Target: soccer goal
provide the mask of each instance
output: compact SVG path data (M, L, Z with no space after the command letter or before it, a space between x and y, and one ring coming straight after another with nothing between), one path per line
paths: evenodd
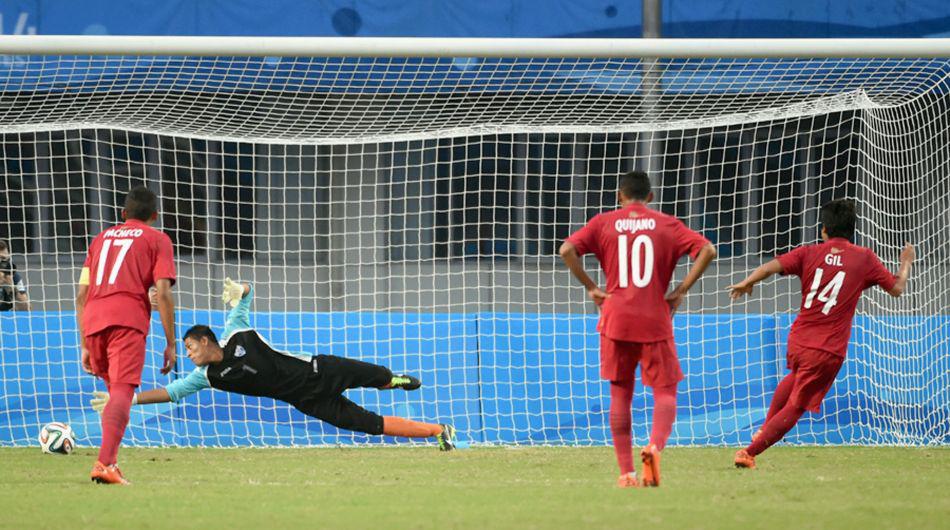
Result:
M770 257L819 238L818 209L827 199L852 198L859 204L858 244L872 247L893 270L905 240L919 246L908 294L896 301L875 290L859 306L847 361L820 414L807 416L786 441L809 444L948 444L950 429L950 40L555 40L114 37L0 37L0 161L5 187L0 231L27 286L34 311L0 314L0 445L30 445L44 422L67 422L81 445L98 444L99 420L86 403L98 383L80 371L73 300L79 268L91 236L118 219L118 206L130 185L144 182L161 196L160 225L176 246L178 330L200 322L222 329L225 310L218 297L219 283L226 275L255 283L254 326L278 348L364 359L420 376L425 387L414 393L355 391L353 400L381 413L455 423L463 441L488 444L608 444L608 386L598 378L597 313L555 255L561 241L594 214L614 206L617 175L636 168L649 170L656 192L655 208L675 215L716 244L720 256L673 320L684 373L672 445L719 445L744 443L765 414L771 392L784 372L785 337L800 299L797 279L768 281L750 298L731 304L724 288ZM283 404L207 391L176 405L134 407L126 442L140 445L299 445L368 442L301 415ZM162 340L155 324L142 388L164 385L193 368L183 354L172 376L159 376ZM634 404L634 440L646 440L650 394L639 385Z

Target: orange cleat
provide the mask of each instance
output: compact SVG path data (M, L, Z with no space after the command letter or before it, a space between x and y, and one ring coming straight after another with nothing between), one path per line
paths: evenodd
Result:
M114 464L109 466L105 466L101 462L97 461L94 466L90 474L90 479L94 482L101 484L109 484L130 485L131 483L125 479L118 467Z
M751 455L744 449L743 449L736 452L734 462L735 466L739 468L756 469L755 457Z
M642 448L640 455L643 463L642 474L642 485L645 487L658 487L660 484L660 451L652 444Z
M620 475L617 482L617 486L620 488L635 488L639 487L636 474L635 472L631 472Z

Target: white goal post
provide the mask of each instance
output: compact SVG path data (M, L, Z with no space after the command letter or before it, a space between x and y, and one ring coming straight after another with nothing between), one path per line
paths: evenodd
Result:
M809 416L787 439L789 443L934 445L950 443L950 270L950 39L520 39L0 36L0 168L6 189L0 208L0 238L8 241L34 310L0 314L0 445L30 445L42 423L60 421L71 424L81 445L98 442L98 417L85 403L97 383L80 372L72 300L79 266L91 236L116 220L124 190L144 182L162 197L160 225L176 243L180 332L196 322L221 327L225 310L215 298L225 275L257 284L254 324L274 345L287 350L344 355L420 375L425 387L414 394L353 390L350 399L381 413L456 424L466 442L487 444L607 444L607 387L598 377L596 313L555 256L558 244L594 214L614 206L617 175L635 168L648 169L657 192L655 207L677 216L718 245L720 257L673 319L683 371L673 445L723 445L744 442L761 420L784 366L785 335L800 301L798 281L776 278L739 303L730 303L723 289L766 259L818 238L818 208L832 198L852 198L859 206L858 243L873 248L892 270L905 240L919 245L909 292L898 301L869 290L855 320L848 359L820 414ZM176 405L136 407L127 440L139 445L301 445L379 441L334 429L281 403L207 391ZM152 333L142 387L168 384L159 372L162 333ZM646 439L650 394L639 387L634 403L634 439ZM192 368L183 355L173 378Z

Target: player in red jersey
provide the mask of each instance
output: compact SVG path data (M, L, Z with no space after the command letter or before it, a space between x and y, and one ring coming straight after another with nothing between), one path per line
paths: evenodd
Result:
M102 442L98 458L90 475L92 480L99 483L128 484L116 464L116 456L127 424L135 390L141 382L151 307L149 296L150 286L155 286L158 309L166 338L162 373L166 374L174 367L176 360L174 320L174 302L171 290L176 278L172 244L168 236L150 226L157 218L157 196L143 186L132 189L128 194L122 214L125 223L109 228L95 237L90 245L80 276L76 305L81 344L81 362L84 370L103 379L109 391L109 402L102 414Z
M621 474L618 480L619 487L635 487L639 485L634 468L631 443L631 407L636 366L640 365L644 384L653 388L655 404L650 442L641 452L643 467L642 485L658 487L660 454L670 434L676 411L676 386L683 377L675 351L671 315L716 255L715 247L701 235L691 230L676 218L651 209L647 205L653 198L649 178L639 170L620 176L618 195L620 209L597 215L584 227L570 236L560 248L560 255L575 277L586 287L589 296L600 308L601 316L599 320L601 376L610 382L610 426ZM607 278L606 289L602 291L584 270L580 256L595 253ZM680 285L667 293L674 270L681 257L688 254L696 261Z
M816 413L845 359L853 318L860 295L864 290L877 285L894 297L900 296L905 290L916 250L908 243L900 254L900 268L897 277L890 273L872 250L852 244L857 218L853 201L835 200L823 205L821 213L823 243L799 247L759 267L743 281L730 287L732 300L752 292L754 285L774 274L795 275L801 277L802 305L788 337L787 365L791 372L777 385L764 425L755 433L751 444L735 454L734 464L742 468L755 468L755 457L780 440L797 422L806 410Z

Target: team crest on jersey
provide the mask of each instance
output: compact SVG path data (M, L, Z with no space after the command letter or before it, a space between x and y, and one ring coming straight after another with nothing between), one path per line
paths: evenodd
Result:
M235 358L241 357L245 355L247 351L240 345L236 347L234 355Z

